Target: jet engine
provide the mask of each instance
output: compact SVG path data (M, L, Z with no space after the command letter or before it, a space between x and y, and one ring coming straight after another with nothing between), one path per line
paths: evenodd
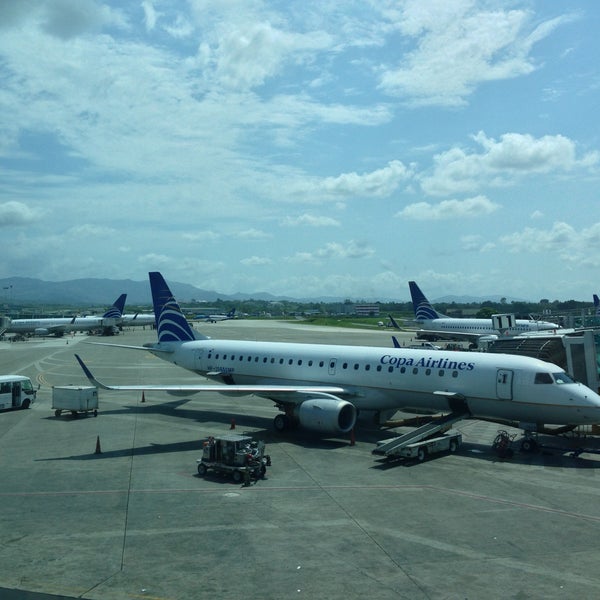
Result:
M48 329L44 328L36 328L34 331L34 335L37 336L47 336L51 333L50 332Z
M356 407L349 402L339 399L316 398L303 401L295 410L295 415L298 419L300 425L306 428L323 433L348 433L354 426L356 421L357 415Z

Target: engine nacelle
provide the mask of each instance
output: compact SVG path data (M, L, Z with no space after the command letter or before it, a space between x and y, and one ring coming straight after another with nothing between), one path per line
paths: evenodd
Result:
M48 336L50 333L48 329L44 328L36 328L34 331L34 335L37 336Z
M356 407L349 402L340 399L314 398L302 402L295 410L295 415L303 427L323 433L348 433L354 426L356 421L357 415Z

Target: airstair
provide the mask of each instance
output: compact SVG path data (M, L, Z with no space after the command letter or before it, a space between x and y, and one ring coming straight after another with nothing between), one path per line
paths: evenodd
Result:
M442 433L448 430L455 423L470 416L469 412L453 412L432 421L409 432L397 437L380 441L377 446L372 452L374 454L388 456L388 457L398 455L403 448L429 438L438 433Z

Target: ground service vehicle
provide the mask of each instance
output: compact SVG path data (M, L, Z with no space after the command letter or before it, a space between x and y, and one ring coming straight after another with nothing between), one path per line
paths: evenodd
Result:
M256 479L264 477L267 466L271 465L270 456L264 454L265 446L263 441L255 442L250 435L227 434L222 436L208 438L203 445L203 456L197 460L197 468L199 476L205 476L209 470L222 475L231 475L236 483L248 482L251 477Z
M92 412L94 417L97 417L98 401L98 392L96 387L92 386L54 386L52 392L52 408L55 412L55 416L59 417L63 411L70 411L72 415L76 417L81 413L85 413Z
M0 410L15 409L19 408L26 409L35 401L37 391L33 386L31 381L27 376L13 375L2 375L0 378Z
M371 453L392 459L403 458L416 458L419 462L436 453L447 451L452 453L457 451L462 442L462 436L459 432L451 431L447 433L452 425L467 416L466 414L458 414L452 413L443 417L437 418L426 424L397 437L380 441Z

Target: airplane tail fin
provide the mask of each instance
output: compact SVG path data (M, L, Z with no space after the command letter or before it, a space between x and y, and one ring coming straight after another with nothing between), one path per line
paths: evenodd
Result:
M595 314L598 316L600 316L600 300L598 296L599 295L593 294L593 298L595 310Z
M207 337L197 333L191 328L163 277L159 272L150 272L149 276L154 308L154 311L159 342L186 341L192 341L198 339L208 339Z
M415 316L415 320L420 321L440 318L444 316L436 311L432 306L416 283L413 281L409 281L409 285L414 312Z
M126 300L127 294L121 294L117 300L113 304L103 315L103 318L113 318L117 319L121 318L123 313Z
M233 319L235 315L236 309L234 306L227 314L227 316L229 319Z

